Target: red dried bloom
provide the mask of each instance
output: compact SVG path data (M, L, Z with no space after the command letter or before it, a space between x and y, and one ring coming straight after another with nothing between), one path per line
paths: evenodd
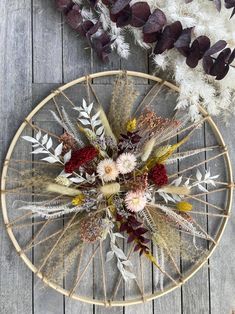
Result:
M81 166L94 159L98 154L98 153L97 149L92 146L88 146L83 148L72 152L72 153L70 161L65 164L65 172L67 173L71 173L77 169Z
M153 181L155 185L160 187L167 184L168 182L168 178L165 165L161 164L156 164L151 170L149 174L149 179Z

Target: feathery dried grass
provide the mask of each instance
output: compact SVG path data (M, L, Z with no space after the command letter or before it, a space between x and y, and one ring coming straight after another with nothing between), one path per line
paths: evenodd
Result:
M111 126L114 133L117 137L126 129L126 124L130 118L133 106L138 94L134 87L132 80L127 76L126 72L124 72L119 75L114 84L111 103L108 117L111 122Z
M154 208L152 211L149 207L151 217L156 228L156 232L153 232L153 241L160 247L162 247L165 251L166 256L170 253L166 251L166 246L171 253L176 258L181 258L186 261L193 262L198 259L199 255L201 255L201 250L196 249L193 244L193 243L182 238L179 231L175 228L173 228L171 224L166 220L167 218L164 214Z
M61 284L63 280L67 275L73 266L79 255L83 244L79 236L78 226L81 219L81 217L79 217L74 221L74 225L66 231L64 235L58 244L42 270L43 274L48 280L57 284ZM43 256L39 257L38 266L43 262L54 243L50 243L44 248L43 252Z

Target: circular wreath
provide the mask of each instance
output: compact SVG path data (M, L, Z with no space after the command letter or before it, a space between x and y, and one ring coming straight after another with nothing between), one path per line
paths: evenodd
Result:
M187 280L207 261L221 238L231 209L233 184L230 160L224 141L210 116L201 107L199 120L194 123L183 109L169 115L177 97L178 88L170 83L146 74L134 72L111 71L94 74L80 78L59 88L42 101L28 116L17 132L11 144L5 160L1 181L3 214L8 233L18 253L32 271L48 285L67 296L85 302L103 305L120 306L148 301L160 296L180 286ZM197 146L193 138L201 126L206 128L210 144ZM115 77L112 92L109 85L97 89L96 79L104 76ZM132 82L135 77L141 77L153 83L139 87ZM125 287L127 296L124 301L122 291ZM25 151L21 150L24 142Z

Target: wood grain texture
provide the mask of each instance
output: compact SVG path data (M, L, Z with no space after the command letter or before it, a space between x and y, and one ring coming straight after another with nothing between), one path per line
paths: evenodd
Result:
M75 79L80 76L87 75L92 72L92 52L85 39L80 38L78 33L77 33L64 23L63 24L63 78L64 82L68 82Z
M210 282L211 311L212 314L229 313L233 313L235 306L235 269L234 265L235 255L235 244L233 239L235 238L235 213L232 209L230 221L229 219L227 226L220 243L210 260L209 266ZM227 129L224 127L223 122L216 118L215 121L220 129L222 134L226 140L231 159L232 165L235 166L234 143L235 126L232 122ZM213 144L210 128L207 128L206 141L208 145ZM213 196L213 203L221 207L221 201L220 194L218 194ZM223 176L220 172L220 162L219 160L213 165L222 178L223 180ZM210 196L209 200L211 200Z
M34 0L32 9L33 11L32 17L33 17L32 29L33 41L33 63L34 73L33 77L35 83L53 83L62 82L62 17L60 13L55 9L54 1L48 0Z
M209 313L209 285L208 270L205 265L201 270L194 275L190 280L183 285L181 289L182 297L182 305L183 313ZM189 140L182 148L183 151L193 149L193 147L204 147L204 124L201 128L197 129ZM187 159L183 162L183 166L179 162L179 171L186 168L191 166L190 165L199 163L205 159L205 157L202 153ZM203 215L197 216L192 215L203 228L207 231L207 217ZM199 239L197 239L197 246L203 249L207 249L207 241ZM197 203L195 209L205 213L206 209L205 204ZM191 171L186 172L185 177L190 176L195 177L196 173L196 168ZM200 173L205 173L205 165L197 167L202 172ZM182 269L186 269L187 265L186 263L182 263ZM180 140L187 134L184 134L178 139ZM185 237L183 234L183 240Z
M55 10L54 1L50 0L33 0L31 5L31 1L27 0L1 0L0 5L1 14L0 25L0 43L2 48L0 52L0 113L2 120L0 125L1 143L0 153L2 162L12 137L19 125L30 110L53 89L57 87L59 83L68 81L85 74L111 69L127 69L147 72L151 65L148 61L146 52L133 46L128 61L122 61L116 56L111 56L110 64L102 64L91 51L86 49L86 42L78 38L77 34L66 26L59 13ZM1 266L0 279L0 314L27 314L31 313L40 314L82 314L109 313L148 314L152 313L167 314L179 313L192 314L230 314L235 308L235 268L234 264L235 254L235 236L234 213L220 244L209 262L210 270L206 266L182 288L183 295L179 289L161 298L147 304L121 308L106 308L89 305L71 300L60 295L48 288L45 295L37 287L32 290L32 274L16 254L8 238L0 215L0 262ZM231 122L230 128L226 128L221 123L220 127L229 147L231 148L233 166L235 162L233 148L233 136L235 129ZM106 84L105 98L111 82L110 78L96 79L96 84ZM205 138L203 133L197 139L198 143L204 142ZM33 102L31 87L32 79L35 83L33 90ZM148 277L149 268L145 268L145 273ZM26 150L22 150L22 154L27 154ZM208 137L207 145L211 141ZM90 274L87 280L94 275ZM86 288L85 282L82 288ZM32 65L34 70L32 76Z
M4 158L10 142L20 123L31 109L31 88L32 74L31 65L32 61L31 42L31 8L30 1L26 0L19 1L15 0L7 1L4 0L0 2L0 10L2 15L0 21L0 79L0 114L1 118L0 129L0 141L1 145L0 152L1 165ZM15 252L4 227L1 214L0 219L0 263L1 267L0 274L0 313L6 314L11 313L31 313L32 309L32 275L27 268L22 262ZM22 149L18 156L23 158L29 151Z

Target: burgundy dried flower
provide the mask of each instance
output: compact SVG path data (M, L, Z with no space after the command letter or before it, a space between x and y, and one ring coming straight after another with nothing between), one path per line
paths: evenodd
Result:
M151 170L149 174L149 179L154 182L155 185L159 187L160 187L167 184L168 182L168 178L165 165L161 164L156 164Z
M72 153L70 161L65 164L65 172L67 173L71 173L77 169L81 166L94 159L98 154L98 153L97 149L92 146L88 146L83 148L72 152Z

